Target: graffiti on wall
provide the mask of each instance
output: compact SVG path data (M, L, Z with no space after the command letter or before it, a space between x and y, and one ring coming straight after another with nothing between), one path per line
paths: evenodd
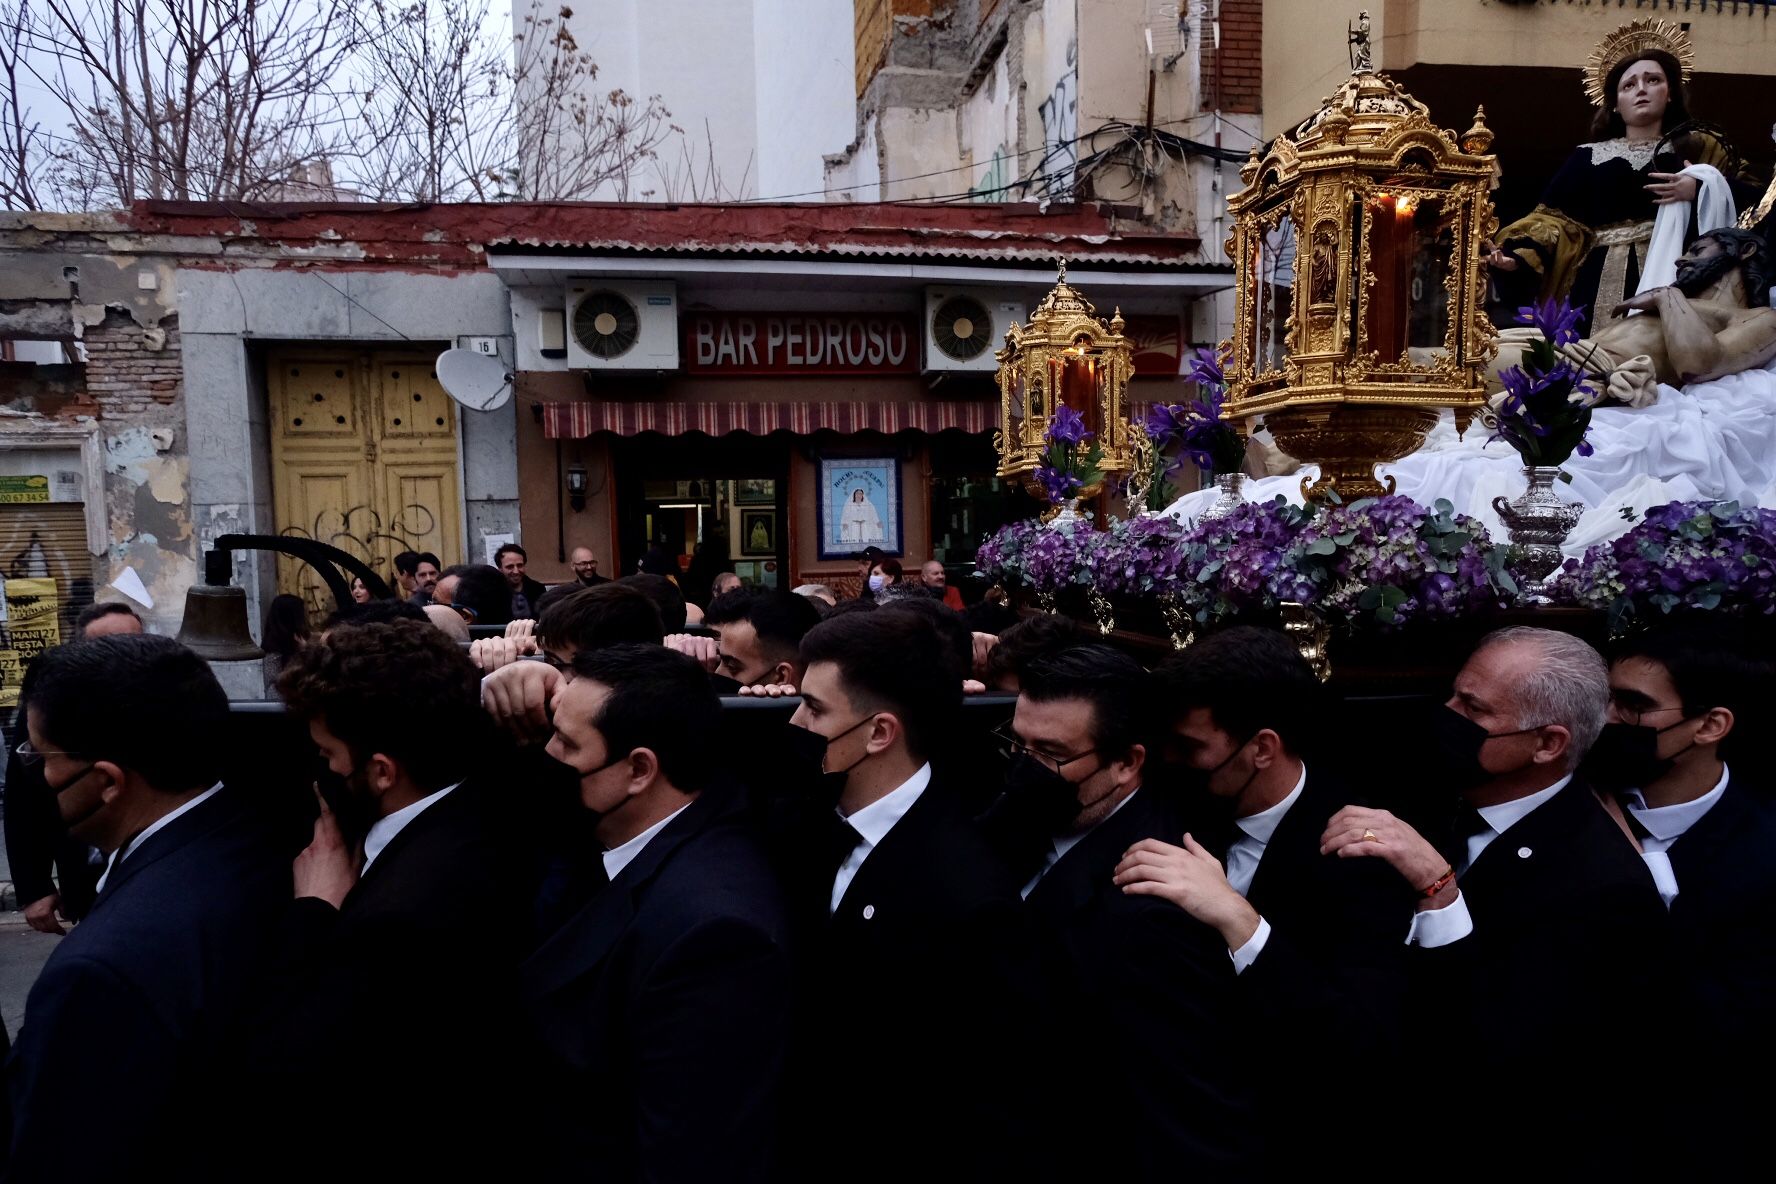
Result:
M342 511L330 508L318 512L309 528L290 526L279 532L283 536L310 539L326 543L366 563L394 586L393 556L406 550L423 550L437 529L437 517L428 507L416 503L405 506L385 523L380 513L366 503ZM302 595L311 615L322 616L332 611L331 597L324 583L308 569L304 571ZM288 558L279 562L298 562Z
M1069 42L1066 54L1066 65L1048 96L1039 106L1044 138L1043 174L1045 187L1050 194L1060 194L1070 189L1077 164L1078 114L1077 110L1078 90L1078 43L1074 40Z
M1012 183L1009 149L1002 143L994 152L990 164L969 191L969 200L976 202L1001 202L1007 200L1006 191Z

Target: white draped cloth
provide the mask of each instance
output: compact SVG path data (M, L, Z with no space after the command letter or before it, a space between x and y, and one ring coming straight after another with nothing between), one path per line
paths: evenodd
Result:
M1589 457L1574 455L1563 467L1573 481L1555 484L1558 494L1588 507L1565 545L1568 556L1580 556L1587 547L1626 533L1646 509L1675 500L1731 499L1745 505L1776 509L1776 363L1765 367L1679 389L1660 384L1657 402L1641 409L1604 405L1594 410L1589 438L1595 452ZM1494 497L1516 498L1526 488L1520 458L1503 440L1487 445L1488 431L1476 421L1461 440L1447 411L1421 450L1394 464L1378 466L1379 474L1396 478L1397 491L1427 506L1440 497L1482 522L1496 542L1507 541L1508 533L1491 506ZM1248 500L1271 501L1280 493L1299 505L1302 476L1319 473L1315 465L1291 475L1246 480L1243 493ZM1185 521L1191 521L1216 500L1219 491L1211 487L1179 498L1167 511Z
M1652 235L1640 273L1636 294L1671 285L1675 281L1677 260L1685 251L1692 204L1685 202L1675 202L1658 206ZM1687 165L1678 175L1694 178L1698 183L1695 211L1698 234L1735 225L1737 214L1731 190L1724 176L1713 165ZM1600 310L1596 320L1599 324L1609 310Z

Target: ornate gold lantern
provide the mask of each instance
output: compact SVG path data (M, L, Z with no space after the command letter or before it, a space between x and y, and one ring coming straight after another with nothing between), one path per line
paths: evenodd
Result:
M1303 492L1321 498L1334 489L1346 500L1385 492L1373 465L1399 459L1421 446L1441 407L1454 407L1459 430L1485 400L1482 379L1496 337L1483 307L1486 285L1482 245L1497 228L1489 193L1495 168L1482 109L1461 137L1432 125L1427 108L1386 77L1369 70L1367 44L1360 45L1354 74L1313 116L1277 139L1261 158L1256 147L1240 173L1247 188L1229 200L1235 223L1228 250L1237 267L1234 339L1223 343L1231 418L1263 417L1280 449L1304 463L1319 463L1322 476Z
M1001 426L993 441L1000 458L998 476L1021 479L1033 495L1043 494L1035 476L1047 447L1046 434L1058 405L1079 412L1103 453L1099 467L1105 479L1130 471L1134 463L1134 443L1125 405L1126 386L1133 371L1133 345L1123 333L1124 322L1118 309L1107 323L1098 317L1092 304L1067 282L1064 260L1059 263L1059 280L1031 314L1028 328L1014 323L1006 333L1006 345L996 353L1001 403ZM1101 483L1080 490L1081 499L1095 498L1104 488Z

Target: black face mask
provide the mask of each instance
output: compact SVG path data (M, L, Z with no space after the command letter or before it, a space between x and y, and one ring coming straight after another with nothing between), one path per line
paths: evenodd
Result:
M1428 713L1425 723L1430 743L1425 757L1431 767L1427 772L1437 785L1446 787L1458 794L1465 793L1493 778L1495 774L1485 768L1481 761L1481 751L1487 740L1531 733L1540 729L1533 727L1493 733L1445 705L1440 705Z
M801 725L787 725L786 741L791 762L817 786L816 795L821 805L836 806L845 786L849 772L867 759L868 753L842 770L826 770L825 760L830 744L874 720L875 716L871 714L829 739Z
M94 771L96 765L88 765L73 776L67 779L59 786L50 785L46 776L44 782L58 803L58 815L61 795L67 791L72 789ZM64 831L71 831L95 816L104 809L105 804L102 798L95 798L92 806L76 818L61 818Z
M1687 717L1659 730L1650 726L1613 723L1604 725L1597 740L1580 765L1580 775L1601 792L1615 793L1643 788L1669 773L1679 756L1694 746L1694 742L1669 758L1658 758L1657 753L1658 738L1666 731L1692 721Z
M322 764L315 778L316 788L334 815L344 839L349 846L363 842L376 818L376 802L374 794L361 784L362 766L355 767L343 776L333 773Z
M1078 786L1053 768L1026 752L1020 752L1012 759L1006 775L1005 792L1016 799L1031 811L1031 817L1050 833L1063 833L1085 808L1078 795Z
M1201 773L1204 790L1209 790L1213 778L1235 760L1255 736L1250 737L1236 745L1230 754L1214 767ZM1231 800L1237 800L1257 777L1258 769L1254 762L1251 774L1232 795L1226 795Z

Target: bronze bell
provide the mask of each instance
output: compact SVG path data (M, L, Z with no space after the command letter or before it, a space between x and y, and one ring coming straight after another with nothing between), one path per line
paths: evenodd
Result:
M206 554L206 577L210 582L194 585L188 590L185 610L177 640L208 661L243 661L263 658L263 651L253 642L249 631L245 590L227 584L228 560L226 552L211 551Z

